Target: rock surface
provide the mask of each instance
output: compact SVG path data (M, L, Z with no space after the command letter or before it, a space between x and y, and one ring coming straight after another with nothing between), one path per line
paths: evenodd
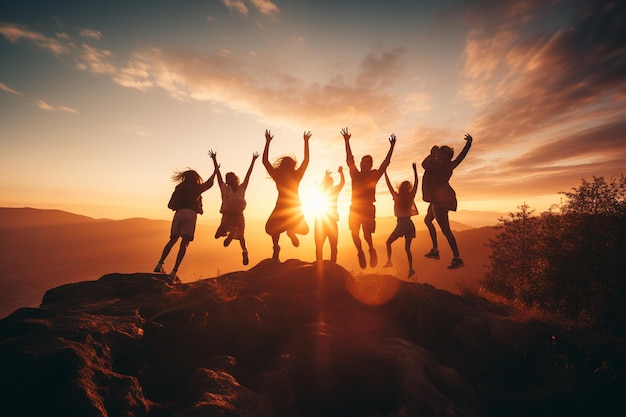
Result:
M47 291L39 308L20 309L0 322L0 415L7 416L194 416L502 416L607 415L608 410L625 411L619 396L623 391L624 350L618 343L610 344L568 334L538 321L515 321L484 304L468 300L425 284L407 283L391 276L359 275L355 277L339 266L328 262L306 263L293 259L280 264L266 260L249 269L191 283L173 285L161 274L109 274L97 280L65 285Z

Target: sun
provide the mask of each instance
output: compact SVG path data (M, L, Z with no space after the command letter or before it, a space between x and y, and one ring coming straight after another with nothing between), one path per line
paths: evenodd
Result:
M332 204L329 198L328 194L324 193L318 185L313 184L300 189L302 208L304 215L309 218L313 218L322 217L330 214L332 210Z

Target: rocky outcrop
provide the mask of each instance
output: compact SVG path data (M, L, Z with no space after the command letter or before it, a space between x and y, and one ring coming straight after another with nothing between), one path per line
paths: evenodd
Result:
M616 375L623 362L623 351L571 342L563 346L555 329L536 321L517 322L480 305L428 285L404 282L388 275L352 275L339 266L328 262L306 263L296 260L277 263L265 260L249 270L174 286L161 274L109 274L97 280L69 284L47 291L39 308L20 309L0 322L0 415L30 416L55 415L88 417L119 416L443 416L554 415L551 406L570 415L617 405L616 394L624 385ZM576 362L602 369L574 374L562 360L575 361L574 353L586 348L587 355ZM579 378L587 378L581 386Z

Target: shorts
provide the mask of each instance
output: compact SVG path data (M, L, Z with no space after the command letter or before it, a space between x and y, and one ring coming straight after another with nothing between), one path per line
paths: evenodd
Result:
M364 233L375 233L376 224L375 220L376 210L374 204L367 205L361 206L355 206L353 203L350 207L349 220L349 229L352 231L358 231L361 226Z
M391 236L396 237L404 237L413 239L416 235L415 225L414 224L410 217L397 217L397 224L394 230L392 231Z
M172 222L171 228L170 237L182 236L186 238L190 241L193 241L194 237L198 213L194 210L185 208L176 210Z

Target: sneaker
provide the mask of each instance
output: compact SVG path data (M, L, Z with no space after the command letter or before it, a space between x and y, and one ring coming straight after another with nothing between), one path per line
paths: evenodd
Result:
M162 263L159 263L155 266L154 271L156 273L165 273L165 270Z
M359 265L361 269L365 269L367 265L366 262L365 255L363 251L359 251L357 255L358 255Z
M432 249L427 253L423 255L428 258L433 259L439 260L440 259L440 255L438 250L434 249Z
M393 267L393 265L391 261L387 261L385 264L384 266L383 264L383 268L388 268Z
M377 266L378 259L377 256L376 250L372 248L372 249L369 250L370 260L370 266L373 268Z
M298 247L299 245L299 241L297 236L292 232L287 232L287 234L291 241L294 247Z
M412 278L416 273L416 271L412 269L410 269L408 273L407 279Z
M248 265L249 261L248 255L248 251L243 251L242 254L243 261L243 265Z
M229 233L225 239L223 243L224 247L228 247L232 241L233 239L233 238L232 234Z
M451 269L456 269L464 266L464 263L462 259L460 258L453 258L450 265L446 268Z

